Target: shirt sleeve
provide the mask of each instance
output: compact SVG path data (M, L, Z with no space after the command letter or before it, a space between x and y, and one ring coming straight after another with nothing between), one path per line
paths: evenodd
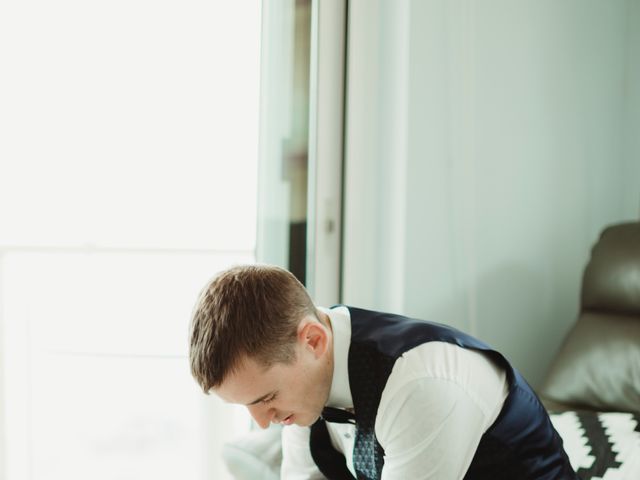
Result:
M283 457L281 469L281 480L324 480L325 478L315 464L311 455L309 445L310 428L293 425L283 427L282 434L282 445Z
M382 480L404 480L408 478L430 480L440 480L463 479L476 451L487 422L487 415L467 392L459 385L451 380L434 378L420 378L405 383L384 406L384 411L379 411L376 432L379 441L385 451L385 461L382 474Z

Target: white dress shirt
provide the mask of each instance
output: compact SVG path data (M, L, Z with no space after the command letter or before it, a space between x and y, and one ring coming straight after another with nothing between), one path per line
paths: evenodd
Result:
M375 423L376 438L385 451L382 480L401 480L412 479L447 480L463 478L472 460L482 435L495 421L508 394L507 374L483 353L443 342L428 342L405 352L395 363L382 394ZM351 326L349 310L344 306L329 310L321 309L330 316L334 340L334 368L332 384L327 405L338 408L353 408L348 375L348 354L351 338ZM283 459L281 474L282 480L298 480L325 479L311 457L309 446L309 428L292 425L282 429ZM355 435L355 425L326 423L333 447L345 455L348 469L356 476L352 458Z

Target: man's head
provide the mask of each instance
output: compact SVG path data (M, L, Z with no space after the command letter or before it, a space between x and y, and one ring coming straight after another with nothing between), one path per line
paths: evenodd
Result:
M302 284L288 271L274 266L250 265L231 268L221 273L205 286L195 306L190 333L190 358L192 374L206 393L212 391L228 402L246 405L258 423L265 428L271 422L310 424L316 420L328 396L333 368L331 329L325 315L317 310Z

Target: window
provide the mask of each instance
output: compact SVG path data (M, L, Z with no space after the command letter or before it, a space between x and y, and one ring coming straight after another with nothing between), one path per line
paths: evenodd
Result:
M250 427L243 409L222 405L215 397L203 395L190 377L187 359L187 322L198 292L207 279L230 264L255 260L260 26L260 1L154 1L134 0L105 2L12 0L0 5L0 341L0 405L4 414L0 422L0 480L228 478L216 452L224 441Z

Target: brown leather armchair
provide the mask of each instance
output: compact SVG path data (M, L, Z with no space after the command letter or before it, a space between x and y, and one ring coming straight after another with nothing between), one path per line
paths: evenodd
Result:
M580 312L577 321L565 339L539 392L547 408L556 411L582 409L586 410L640 412L640 221L611 226L605 229L592 251L591 258L585 270L583 278Z

